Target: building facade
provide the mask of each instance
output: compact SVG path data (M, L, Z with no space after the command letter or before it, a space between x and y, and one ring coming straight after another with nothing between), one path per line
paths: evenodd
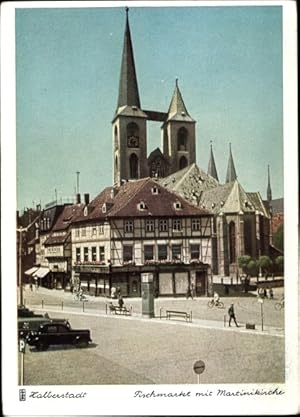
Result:
M126 183L119 187L109 187L97 196L90 204L85 206L81 215L72 223L72 251L73 281L93 295L110 295L112 288L119 288L123 296L141 296L141 273L151 271L154 275L155 291L157 295L184 295L191 284L198 295L206 295L210 292L211 272L210 266L212 253L211 242L212 217L209 211L196 208L180 197L159 185L156 181L148 178Z

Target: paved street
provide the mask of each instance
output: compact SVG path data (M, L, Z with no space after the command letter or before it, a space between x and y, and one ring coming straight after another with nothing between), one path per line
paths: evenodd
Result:
M48 311L51 317L64 317L69 319L73 328L90 328L94 343L87 349L64 348L52 347L46 352L38 352L27 347L25 357L25 384L35 385L68 384L179 384L196 383L197 379L193 369L194 362L199 359L205 362L206 368L201 377L202 383L263 383L284 381L284 339L283 334L284 312L275 310L274 305L275 301L268 300L264 301L264 332L261 331L260 307L255 297L224 299L225 309L208 309L206 297L194 300L161 298L155 300L155 309L157 317L162 307L162 316L167 307L193 312L193 323L186 323L181 319L168 321L164 318L146 319L141 317L141 299L125 299L126 306L132 305L134 314L130 317L123 317L105 314L105 299L90 297L82 312L82 303L74 302L71 294L41 288L34 293L26 289L24 296L27 304L36 310L41 310L41 300L44 299L44 312ZM235 304L237 317L241 327L224 328L224 316L232 299ZM252 322L256 324L256 330L245 329L245 322ZM280 297L280 290L277 290L276 297Z

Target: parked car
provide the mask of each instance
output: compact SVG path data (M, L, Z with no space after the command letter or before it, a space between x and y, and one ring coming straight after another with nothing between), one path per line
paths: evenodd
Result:
M43 315L31 317L26 317L18 318L18 337L21 338L26 338L28 334L32 331L37 331L40 327L41 325L49 323L51 324L60 323L64 324L69 327L71 327L71 326L68 320L64 318L50 318L48 314L46 313L43 317Z
M18 318L31 317L44 317L44 315L42 314L36 314L36 313L25 306L23 305L19 305L18 308Z
M26 340L28 345L36 347L37 350L47 350L49 346L54 345L74 345L77 347L87 347L92 340L90 334L90 330L76 330L72 328L66 324L62 323L46 323L40 325L38 331L31 331L27 336Z

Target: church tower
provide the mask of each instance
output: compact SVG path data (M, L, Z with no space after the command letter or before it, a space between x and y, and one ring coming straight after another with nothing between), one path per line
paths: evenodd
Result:
M112 122L113 148L113 176L114 184L120 185L122 180L139 179L148 175L147 152L147 135L146 122L147 116L141 109L138 87L129 22L128 15L128 8L126 8L126 19L123 48L119 88L118 103L114 118Z
M175 88L169 108L166 120L162 128L163 130L163 152L164 156L169 162L169 175L195 162L196 158L195 129L195 120L192 119L187 110L182 97L178 84L177 78Z

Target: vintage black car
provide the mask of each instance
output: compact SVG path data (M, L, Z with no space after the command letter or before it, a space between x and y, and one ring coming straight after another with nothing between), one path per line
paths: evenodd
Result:
M48 314L47 313L44 315L39 315L31 317L26 317L18 318L18 337L21 338L26 338L28 334L32 331L38 331L41 325L49 323L61 323L66 325L71 328L69 321L67 319L63 318L50 318Z
M27 336L26 341L28 345L36 347L37 350L47 350L49 346L54 345L74 345L77 347L87 347L92 340L90 334L90 330L77 330L73 329L69 326L63 323L47 323L40 325L38 331L31 331Z
M25 306L23 305L19 305L18 308L18 318L38 317L44 317L44 315L42 314L36 314L36 313Z

